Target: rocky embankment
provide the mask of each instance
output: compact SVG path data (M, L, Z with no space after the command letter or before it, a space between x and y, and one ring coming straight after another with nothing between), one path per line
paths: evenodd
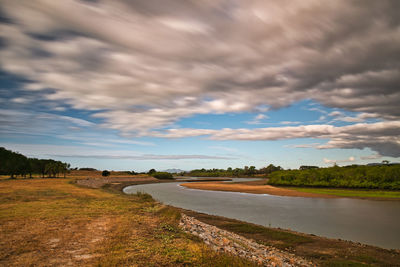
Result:
M273 247L259 244L254 241L205 223L199 221L192 217L182 214L180 225L183 229L185 231L199 237L214 250L229 253L252 260L263 266L279 266L283 267L300 266L316 266L311 262L289 253L281 251Z

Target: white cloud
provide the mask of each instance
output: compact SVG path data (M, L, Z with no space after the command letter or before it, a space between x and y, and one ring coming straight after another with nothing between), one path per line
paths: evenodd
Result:
M270 117L266 116L268 115L263 114L260 114L256 115L251 121L245 122L248 124L266 124L261 121L264 120Z
M353 162L355 161L355 157L352 156L347 159L336 160L326 159L328 158L323 158L324 163L330 164L345 163Z
M152 132L152 136L168 138L176 138L200 136L208 136L209 139L216 140L235 140L250 141L273 140L283 140L301 138L307 138L330 139L326 144L316 146L320 149L337 148L356 148L358 149L369 148L383 155L395 157L400 157L400 121L384 121L386 122L366 123L360 123L352 125L338 127L330 125L309 125L247 129L235 129L225 128L220 130L206 129L169 129L162 132Z

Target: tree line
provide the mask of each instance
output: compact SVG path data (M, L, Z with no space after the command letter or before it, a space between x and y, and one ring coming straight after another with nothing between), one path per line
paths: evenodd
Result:
M185 176L206 177L238 177L260 175L267 175L275 171L283 170L283 168L279 166L275 166L272 164L267 165L269 166L258 169L254 166L245 166L242 168L234 168L234 169L230 167L226 169L197 169L187 172L180 174Z
M376 166L354 165L340 167L336 166L327 168L307 168L299 170L292 170L278 171L270 174L268 183L273 185L294 186L328 187L347 188L387 189L400 190L400 165L381 164Z
M14 152L6 149L0 146L0 175L10 175L11 178L15 178L17 176L33 178L32 177L33 174L41 175L41 177L58 177L61 175L65 176L69 170L70 164L57 161L50 159L45 159L29 158L19 153Z

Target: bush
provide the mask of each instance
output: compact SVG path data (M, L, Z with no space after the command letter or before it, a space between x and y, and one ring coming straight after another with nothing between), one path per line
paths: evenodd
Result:
M158 179L173 179L173 175L171 173L165 172L156 172L152 174L152 176Z
M111 173L107 170L105 170L102 172L102 176L105 177L109 176L110 174Z

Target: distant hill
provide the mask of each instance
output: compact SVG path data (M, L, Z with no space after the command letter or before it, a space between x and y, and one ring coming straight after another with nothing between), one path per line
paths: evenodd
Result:
M163 172L174 173L178 173L185 172L183 170L179 169L168 169Z

